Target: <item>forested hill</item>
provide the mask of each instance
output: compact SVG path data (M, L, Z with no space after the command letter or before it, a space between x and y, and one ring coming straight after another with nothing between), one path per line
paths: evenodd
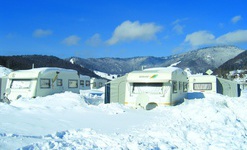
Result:
M217 75L222 76L224 77L230 72L228 71L239 70L247 70L247 51L245 51L241 53L235 57L229 60L220 66L216 69L214 70L215 74L219 74Z
M194 73L203 73L209 69L213 70L213 69L217 68L225 62L235 57L239 54L245 50L239 48L235 46L214 46L212 47L208 47L195 50L186 52L182 54L173 55L165 57L156 57L150 56L144 57L122 58L84 58L72 57L67 60L74 64L78 64L86 68L112 74L124 74L136 70L140 70L143 66L148 68L155 67L165 67L176 64L176 67L179 67L183 69L189 68Z
M14 70L20 70L31 69L33 65L33 63L35 68L44 67L57 67L61 68L72 69L77 70L80 74L85 75L87 75L91 77L98 77L94 72L89 70L89 69L81 67L80 65L74 64L71 63L67 61L54 56L38 55L21 55L17 56L0 56L0 65Z

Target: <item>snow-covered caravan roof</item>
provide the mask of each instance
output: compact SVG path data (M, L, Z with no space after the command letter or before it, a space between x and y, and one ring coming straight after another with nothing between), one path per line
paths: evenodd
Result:
M29 78L27 79L34 78L38 78L39 75L51 72L56 72L54 71L63 72L73 72L77 73L77 71L75 70L70 69L66 69L54 67L44 67L40 68L36 68L27 70L21 70L15 71L10 73L8 77L11 78Z
M216 82L216 76L214 75L192 75L187 78L189 78L189 82Z
M183 74L181 75L187 76L186 71L185 73L182 69L175 67L161 67L157 68L151 68L140 71L134 71L127 74L127 81L130 82L167 82L171 80L172 80L173 77L172 77L176 72L177 76L179 74Z
M80 75L80 79L89 79L90 81L90 76L84 75Z
M4 67L0 65L0 78L6 76L11 72L12 72L12 70L8 68Z

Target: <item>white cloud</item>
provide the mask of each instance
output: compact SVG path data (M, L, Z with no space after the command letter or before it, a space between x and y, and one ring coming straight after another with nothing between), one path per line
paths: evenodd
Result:
M247 30L239 30L231 32L230 32L220 36L217 38L215 38L215 36L207 31L201 31L195 32L191 34L187 35L184 41L185 42L189 43L190 45L194 47L196 46L200 46L214 44L230 44L247 43Z
M158 26L153 23L146 23L140 24L139 21L132 22L130 21L125 21L115 29L113 35L107 42L107 44L112 45L122 41L141 40L151 40L155 38L155 34L160 31L161 31L162 27L160 26Z
M96 33L97 34L94 34L91 38L86 41L86 44L93 46L98 46L102 44L103 42L101 39L100 34Z
M183 34L183 31L184 27L182 25L178 24L177 24L173 27L173 31L174 31L178 34Z
M73 36L70 36L64 39L63 42L65 44L69 46L76 45L77 45L81 38L75 35L71 35Z
M190 43L190 45L195 46L205 45L214 43L215 37L215 36L207 31L197 31L199 32L195 32L191 34L187 35L184 41Z
M235 24L236 23L242 19L242 17L240 16L236 16L232 18L231 21L231 22Z
M52 34L52 32L53 31L49 30L38 29L33 32L33 36L39 38L39 37L43 37L48 36Z
M230 32L221 36L216 39L216 42L219 43L225 44L230 43L232 44L241 43L247 42L247 30L236 30L238 31Z

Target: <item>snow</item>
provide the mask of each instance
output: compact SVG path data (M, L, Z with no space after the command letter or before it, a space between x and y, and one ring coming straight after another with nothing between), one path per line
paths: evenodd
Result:
M39 149L51 149L55 150L60 149L154 149L207 149L212 150L217 149L247 149L247 113L246 109L247 105L247 91L243 91L242 96L237 98L233 98L217 94L188 93L188 96L184 103L176 106L170 106L158 107L149 111L140 108L134 109L117 103L107 104L103 104L104 98L104 88L96 90L81 90L79 94L68 92L30 99L22 98L9 104L4 103L0 103L0 149L22 149L26 150ZM1 71L7 74L5 70Z
M177 62L172 64L168 67L174 67L181 63L181 61L179 61Z
M75 61L73 57L71 60L70 58L70 63L73 64L75 64Z
M117 74L108 74L103 72L97 71L95 69L94 73L103 78L110 80L116 79L118 76Z
M0 77L7 76L10 72L11 74L12 70L8 68L4 67L0 65Z
M93 100L101 97L99 96L95 97L86 94L97 92L88 90L77 94L69 92L43 97L38 97L34 99L27 99L23 98L10 104L0 103L0 149L247 149L247 113L246 109L247 103L247 95L245 92L242 97L236 98L232 98L216 94L207 94L200 98L192 99L192 93L182 105L174 106L158 107L150 111L139 109L133 109L123 105L117 104L107 104L99 103L96 105L89 104L85 102L85 98ZM97 91L99 94L103 89Z

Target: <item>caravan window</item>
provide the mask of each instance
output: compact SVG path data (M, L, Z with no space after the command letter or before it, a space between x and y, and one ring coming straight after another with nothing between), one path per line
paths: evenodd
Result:
M90 81L88 80L86 80L86 86L90 86Z
M11 84L10 88L15 89L28 89L29 88L31 84L31 80L27 79L22 80L24 79L13 79Z
M212 90L212 83L194 83L193 85L193 89L196 90Z
M133 88L132 93L136 94L145 93L160 94L162 94L163 91L162 90L163 83L133 83Z
M184 82L183 83L183 91L186 92L188 91L188 83Z
M78 80L69 80L69 85L68 83L69 88L78 88Z
M80 85L84 87L84 80L80 80Z
M51 85L50 82L51 84L50 80L51 79L41 79L40 82L40 87L43 88L50 88Z
M177 81L174 81L172 82L173 86L173 93L177 93L177 88L178 90L177 85Z
M103 85L103 83L101 81L99 84L99 87L102 87Z
M63 79L57 79L57 86L62 86L63 85L62 80Z

